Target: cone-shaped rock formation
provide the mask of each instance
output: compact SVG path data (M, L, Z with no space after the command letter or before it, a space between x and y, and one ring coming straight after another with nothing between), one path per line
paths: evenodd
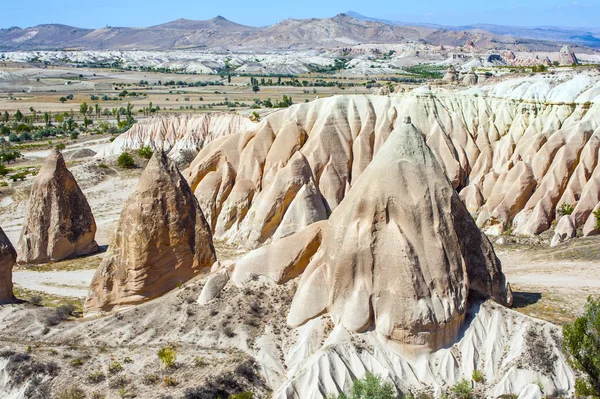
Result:
M17 258L17 254L14 248L2 229L0 227L0 304L14 301L15 299L12 289L13 289L12 278L12 270Z
M406 117L406 122L396 128L346 196L327 221L317 223L296 234L253 252L235 265L233 279L239 281L254 273L266 274L280 283L303 273L288 316L289 325L299 326L323 313L329 313L334 321L351 331L360 332L373 328L381 335L406 348L437 348L455 340L463 321L469 297L491 298L502 304L510 304L512 299L498 260L489 241L480 231L447 178L445 173L421 135ZM298 248L311 248L310 253L304 253Z
M208 270L216 260L210 229L196 199L187 183L175 166L167 157L164 152L156 152L151 159L141 177L134 193L129 197L121 214L117 229L108 251L93 279L85 306L85 310L87 314L140 303L160 296L191 279L203 270Z
M18 263L37 264L51 262L89 254L97 251L97 245L95 240L96 224L90 207L84 195L73 176L67 168L62 154L54 150L46 159L38 175L35 177L18 246Z

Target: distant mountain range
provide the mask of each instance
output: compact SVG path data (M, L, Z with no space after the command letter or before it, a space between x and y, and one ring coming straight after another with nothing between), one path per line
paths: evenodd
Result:
M146 28L116 27L107 27L99 29L86 29L56 24L40 25L24 29L17 27L0 30L0 51L81 49L86 50L151 50L200 49L205 48L225 50L272 50L313 49L347 47L359 44L395 44L417 42L447 46L474 46L481 49L551 51L558 51L562 41L600 48L600 39L595 32L557 28L515 28L491 25L476 25L465 27L445 27L423 24L412 24L374 19L349 11L331 18L315 19L288 19L271 26L258 28L237 24L220 16L206 21L198 21L182 19Z
M391 25L404 26L418 26L456 31L467 31L480 30L500 35L537 40L572 43L600 49L600 28L589 28L587 29L581 28L548 26L532 27L527 27L509 26L489 24L477 24L458 26L448 26L432 24L400 22L368 17L352 11L344 13L358 20L379 22Z

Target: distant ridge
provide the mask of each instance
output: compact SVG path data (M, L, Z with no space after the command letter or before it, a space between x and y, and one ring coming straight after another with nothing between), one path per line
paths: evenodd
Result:
M449 26L421 23L413 23L380 19L365 16L353 11L348 11L345 14L362 21L375 21L391 25L404 26L417 26L456 31L468 31L482 30L493 34L500 35L537 40L572 43L600 49L600 28L595 28L589 29L569 27L542 26L538 27L526 27L510 26L490 24L474 24L459 26Z
M85 50L171 50L194 49L246 50L287 50L339 48L361 44L380 44L423 43L439 46L473 46L480 49L531 51L558 51L565 42L600 48L600 37L597 33L565 28L514 28L491 25L475 25L464 27L446 27L428 24L413 24L369 18L355 12L350 11L331 18L288 19L267 27L254 27L238 24L220 16L207 20L181 19L145 28L123 27L108 27L97 29L87 29L57 24L46 24L23 29L16 27L0 30L0 51L80 49Z

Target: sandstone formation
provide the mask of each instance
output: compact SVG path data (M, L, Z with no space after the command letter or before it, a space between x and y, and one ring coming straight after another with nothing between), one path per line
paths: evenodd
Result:
M11 302L15 300L13 292L12 275L12 270L17 258L17 254L10 241L7 237L2 229L0 227L0 304Z
M156 152L148 164L141 177L134 193L129 197L121 214L117 230L108 250L93 279L85 305L86 314L137 304L160 296L193 278L203 271L208 271L216 259L209 227L196 199L185 180L164 152Z
M97 245L95 241L96 225L91 209L84 195L73 176L67 168L62 154L54 150L46 159L38 174L34 180L18 245L18 263L36 264L59 261L68 258L90 254L97 251Z
M168 153L170 157L176 159L180 157L183 152L190 151L195 155L203 146L212 141L235 132L251 129L255 124L249 118L230 113L214 113L212 114L161 116L148 119L137 123L127 132L119 136L109 145L105 147L96 154L99 158L118 155L127 150L136 150L143 146L148 146L155 150L162 150Z
M568 45L564 45L560 50L559 55L559 61L561 64L570 65L577 64L579 63L577 58L575 54Z
M235 265L233 280L240 282L254 274L265 275L280 284L301 274L301 279L288 315L288 323L296 328L327 312L334 322L353 332L363 332L371 328L408 352L425 348L435 350L454 341L462 325L469 297L491 298L502 304L510 304L512 299L498 260L489 241L479 230L445 175L444 171L416 128L407 119L395 128L372 161L357 179L343 201L332 213L327 222L316 223L296 234L250 253Z
M449 83L454 83L458 81L458 73L453 66L450 66L446 72L442 80Z
M293 106L266 116L255 129L228 136L205 146L184 174L204 209L210 210L215 238L253 248L299 231L310 223L327 219L344 198L402 118L409 115L415 127L423 135L452 184L477 220L478 226L493 234L510 229L518 234L533 235L549 229L556 218L556 209L563 203L573 204L575 228L581 228L600 199L600 167L598 161L600 145L600 107L595 99L600 95L600 77L595 73L571 74L562 74L509 79L493 85L482 85L459 92L418 88L411 92L384 96L338 96Z

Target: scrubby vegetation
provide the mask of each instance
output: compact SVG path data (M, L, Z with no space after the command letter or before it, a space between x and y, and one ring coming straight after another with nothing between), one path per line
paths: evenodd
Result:
M557 214L560 216L570 215L572 214L574 210L574 206L571 204L566 203L562 203L559 207L557 211Z
M565 351L568 355L571 365L576 369L583 373L585 376L576 380L575 389L577 396L600 397L600 298L594 298L589 296L583 315L575 320L572 324L565 325L563 329L564 347Z
M121 168L126 169L131 169L135 167L135 161L132 155L126 152L124 152L118 157L117 161L117 165Z
M176 350L172 347L170 346L169 346L161 348L158 352L158 355L159 359L163 365L167 368L171 368L175 366L177 358Z
M348 395L343 393L338 396L333 395L328 398L331 399L393 399L398 397L392 384L383 381L380 376L369 373L367 373L364 378L360 379L354 381L351 392Z

